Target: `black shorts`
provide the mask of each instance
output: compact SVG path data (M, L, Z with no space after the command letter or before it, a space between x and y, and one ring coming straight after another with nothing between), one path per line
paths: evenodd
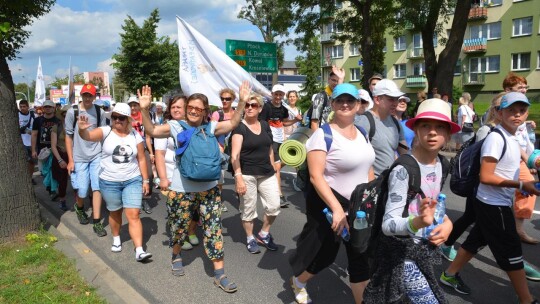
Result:
M279 149L282 143L273 142L272 148L273 147L274 158L274 162L279 162L281 161L279 155Z
M524 265L523 262L521 242L516 230L516 225L513 211L511 206L497 206L486 204L476 198L473 203L476 215L476 223L466 240L462 245L463 249L475 254L485 246L489 247L497 263L502 270L506 271L510 271L523 269Z

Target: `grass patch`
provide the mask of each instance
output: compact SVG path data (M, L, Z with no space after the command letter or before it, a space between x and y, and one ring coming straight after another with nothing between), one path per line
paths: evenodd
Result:
M532 102L530 107L529 108L529 114L527 120L532 120L536 122L540 122L540 103L536 102ZM475 111L477 115L481 116L482 115L486 112L489 107L491 103L491 101L484 101L480 102L474 102ZM537 129L537 132L540 132L540 129Z
M0 245L0 283L0 303L106 303L104 299L97 295L94 288L90 287L79 274L73 261L69 259L62 253L53 247L53 243L57 241L56 237L46 232L29 233L24 239Z

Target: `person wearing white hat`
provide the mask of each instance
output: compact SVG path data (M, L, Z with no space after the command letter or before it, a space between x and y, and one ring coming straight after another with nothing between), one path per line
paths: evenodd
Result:
M355 123L359 126L363 127L369 134L370 141L376 152L376 159L374 165L375 175L378 176L393 163L396 157L396 153L401 154L408 152L408 147L405 141L403 131L398 121L391 115L398 105L398 98L406 94L401 92L393 81L386 79L379 80L373 89L374 103L373 108L357 119Z
M143 250L143 228L139 215L139 211L142 205L142 196L148 194L150 189L146 158L144 154L143 138L131 128L131 109L126 103L116 105L111 114L111 126L104 126L90 130L88 130L89 125L87 116L80 116L78 123L78 134L85 140L93 142L102 142L101 167L99 178L100 189L109 211L109 223L113 237L112 252L120 252L122 248L120 237L120 229L122 225L122 214L124 210L128 223L129 233L135 247L135 257L138 262L144 262L153 256Z
M398 105L395 110L393 114L395 118L399 121L403 130L405 139L407 146L412 148L414 137L414 133L411 129L406 126L406 122L408 121L409 117L407 109L410 102L410 98L406 96L402 96L398 98Z
M286 92L284 85L277 84L272 87L272 101L265 103L261 112L259 115L259 120L263 120L268 122L272 131L273 139L274 163L274 167L279 186L280 202L281 207L286 207L289 203L283 195L281 186L280 169L284 166L281 162L279 155L279 149L285 138L284 127L289 126L297 122L302 121L302 116L298 114L293 119L289 119L289 112L282 103Z

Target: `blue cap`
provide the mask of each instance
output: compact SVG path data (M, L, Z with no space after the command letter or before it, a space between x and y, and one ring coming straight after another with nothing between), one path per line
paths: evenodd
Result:
M338 84L334 89L332 93L332 99L335 99L341 95L345 94L349 94L350 95L355 99L359 99L358 89L353 85L348 83L341 83L343 84Z
M516 102L520 102L524 103L528 106L530 106L530 104L527 97L522 93L518 92L509 92L502 97L499 109L503 109L507 108Z
M95 105L102 107L104 106L104 101L100 99L97 99L93 102L94 104Z

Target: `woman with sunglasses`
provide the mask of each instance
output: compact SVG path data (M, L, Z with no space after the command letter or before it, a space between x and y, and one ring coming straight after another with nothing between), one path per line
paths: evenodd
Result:
M227 292L231 293L237 291L237 285L227 278L224 271L224 256L221 217L222 206L221 201L221 193L217 185L217 181L205 182L198 182L190 180L182 176L178 167L174 171L167 203L169 210L169 223L172 234L170 242L172 249L172 274L178 276L185 275L181 255L181 244L186 240L188 227L194 213L198 212L202 220L204 235L204 246L206 254L213 263L214 269L214 284ZM192 127L197 127L209 124L215 136L231 132L240 122L242 113L251 90L249 82L244 81L240 87L240 97L237 109L230 120L221 122L207 121L210 109L207 96L197 93L190 95L185 104L186 122ZM151 136L157 138L170 137L177 138L178 134L184 131L179 122L171 120L166 124L159 126L154 126L150 120L149 109L151 98L151 90L150 86L144 86L138 93L145 130Z
M262 96L253 93L245 107L244 119L232 133L231 161L233 166L236 191L241 199L239 209L243 227L247 236L247 251L253 254L260 253L258 243L270 250L274 251L278 249L269 230L280 210L279 189L273 166L274 160L272 145L272 132L267 122L257 120L264 104ZM258 218L256 202L259 194L261 197L261 201L265 211L262 228L255 238L253 234L253 220Z
M121 251L120 229L122 225L122 211L124 211L128 222L129 233L135 247L135 257L137 261L142 262L146 261L153 256L143 250L143 229L139 214L142 203L142 196L148 194L150 190L146 158L144 152L143 140L139 133L132 129L131 109L128 104L118 103L111 114L111 126L104 126L89 131L88 117L80 115L78 120L79 134L82 139L95 142L102 141L101 168L99 178L100 190L109 212L109 222L113 239L111 251L116 253Z
M290 281L297 303L312 303L306 288L306 283L316 275L334 262L341 244L341 234L343 229L349 229L345 210L349 210L349 202L352 192L358 184L367 182L374 179L373 163L375 159L375 153L372 146L364 135L354 124L355 115L360 106L358 90L355 86L345 83L336 86L333 91L331 106L334 113L333 119L329 124L332 136L332 144L328 150L325 138L326 134L322 128L317 129L306 143L308 165L311 183L307 185L306 198L306 211L307 221L297 241L297 251L289 258L294 274ZM348 267L350 286L356 303L362 303L363 292L368 282L369 276L368 253L357 253L348 242L344 242L348 259ZM332 223L328 222L323 211L327 207L333 214Z

